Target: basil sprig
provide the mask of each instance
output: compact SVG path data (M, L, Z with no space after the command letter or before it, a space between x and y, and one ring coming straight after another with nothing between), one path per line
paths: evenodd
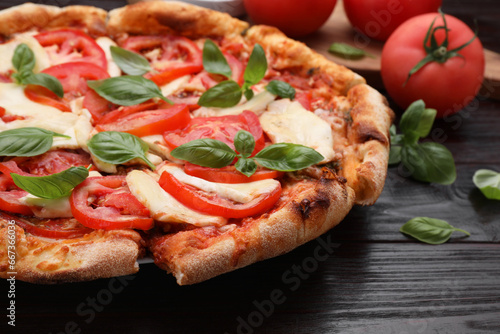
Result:
M69 195L72 189L82 182L88 177L89 173L88 169L80 166L81 167L71 167L68 169L58 173L46 176L36 177L38 176L25 176L13 173L10 174L15 184L20 188L38 197L46 199L55 199L67 196Z
M0 156L20 156L29 157L39 155L45 153L52 147L53 137L62 137L70 139L71 137L40 128L29 127L14 129L0 132Z
M58 97L62 98L64 95L64 91L62 85L58 79L46 73L34 73L33 70L36 64L35 56L33 52L25 43L21 43L16 48L13 55L12 63L17 72L12 74L12 76L16 81L17 84L24 85L30 84L42 86L54 92Z
M143 160L153 171L156 168L146 156L149 147L143 140L131 134L114 131L106 131L98 133L91 138L88 143L88 147L91 153L100 160L107 163L116 164L121 164L136 158Z
M206 71L213 74L217 74L225 76L228 80L221 82L203 93L198 102L199 106L225 108L232 107L238 104L244 94L247 101L252 98L254 94L251 86L257 84L264 78L268 65L264 50L259 44L255 44L244 72L244 84L240 87L235 81L231 79L232 71L228 63L223 54L215 43L208 39L204 44L203 53L203 66ZM265 87L268 91L283 98L288 98L293 99L295 95L295 89L287 83L281 81L273 80Z
M126 76L114 77L101 80L87 81L88 86L98 93L102 97L115 104L125 106L129 106L139 104L153 98L159 98L171 104L174 103L165 97L164 97L158 86L152 81L141 76L135 75L128 75Z
M450 224L443 220L425 217L417 217L408 221L400 228L400 232L411 236L422 242L430 244L441 244L449 240L451 234L455 231L463 232L470 237L470 233L464 230L453 227Z
M500 173L496 172L492 170L485 169L481 169L476 171L473 177L473 183L479 188L486 198L496 200L500 200Z
M425 108L425 104L421 99L411 104L402 116L399 126L403 134L397 134L394 124L390 129L391 139L391 147L389 160L389 164L396 164L401 162L410 172L412 177L417 180L425 182L432 182L442 184L452 184L456 178L456 170L454 160L450 151L442 145L437 143L431 142L418 143L419 139L428 135L432 127L436 114L436 109Z
M364 50L357 48L345 43L340 43L336 42L336 43L331 44L328 50L331 53L337 56L341 57L345 59L360 59L366 56L373 58L375 58L375 56L369 53Z
M221 168L230 165L237 157L238 159L234 167L243 174L249 177L255 173L258 165L275 170L288 172L302 169L318 163L324 159L322 155L310 147L289 143L279 143L268 146L262 150L253 157L250 157L255 147L255 141L253 136L247 131L241 130L235 135L234 141L234 145L239 154L222 141L211 139L199 139L191 141L172 150L171 155L176 158L201 166L215 168Z
M153 70L150 65L148 60L140 54L115 46L111 46L110 49L111 55L114 61L124 73L131 75L137 75L141 76Z

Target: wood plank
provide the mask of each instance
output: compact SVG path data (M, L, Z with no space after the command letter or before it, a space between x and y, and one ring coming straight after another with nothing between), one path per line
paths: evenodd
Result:
M43 287L44 293L40 293L40 286L17 282L17 331L28 333L60 333L70 321L84 332L109 333L111 323L114 332L129 333L136 329L149 333L195 333L366 333L399 333L405 330L410 333L431 332L460 333L498 329L500 309L500 244L447 244L438 246L392 243L347 243L335 248L330 256L326 251L317 253L316 249L328 240L328 234L322 237L322 243L315 240L289 254L225 275L195 286L181 287L153 265L141 266L142 273L122 280L126 285L115 279L104 279L92 282L69 284ZM243 321L250 330L237 329ZM270 302L272 294L280 296L275 303ZM5 292L6 284L3 280L0 289Z

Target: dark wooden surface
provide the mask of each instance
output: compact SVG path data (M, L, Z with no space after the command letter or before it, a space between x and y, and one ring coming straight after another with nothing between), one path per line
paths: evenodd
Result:
M42 286L16 282L17 328L7 327L4 315L0 319L0 333L305 333L500 333L500 202L485 199L472 183L472 175L479 167L500 170L500 102L479 96L471 106L451 118L437 122L433 128L443 130L444 135L434 138L451 149L457 163L458 179L452 186L419 183L406 178L397 167L390 168L384 192L376 204L370 207L356 207L339 226L319 238L283 256L259 263L194 286L178 287L172 277L150 264L143 264L138 275L122 278L105 279L85 283ZM500 52L500 3L496 0L444 0L443 9L472 25L477 20L482 41L489 49ZM401 224L416 216L428 216L443 219L472 233L467 239L456 233L447 244L436 246L421 244L398 233ZM89 1L72 1L89 4L108 9L122 5L124 1ZM0 286L3 315L6 307L7 286L3 280ZM71 1L62 0L34 2L65 5ZM0 6L7 7L20 1L0 1Z

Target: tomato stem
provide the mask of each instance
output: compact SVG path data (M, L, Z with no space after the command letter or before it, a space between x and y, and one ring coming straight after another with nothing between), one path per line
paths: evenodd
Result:
M444 21L442 26L433 27L438 17L437 15L432 22L427 32L423 42L423 47L427 54L424 58L413 67L408 74L407 78L403 84L403 88L406 85L412 75L431 62L444 63L449 59L453 57L464 57L458 53L458 52L473 42L477 37L477 26L473 37L469 41L454 49L448 50L449 43L448 34L449 31L444 13L439 8L439 13ZM445 38L439 46L435 35L438 30L444 30L445 34Z

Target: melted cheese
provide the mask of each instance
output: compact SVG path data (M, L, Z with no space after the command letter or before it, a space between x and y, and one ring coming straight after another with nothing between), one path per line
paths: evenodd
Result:
M11 61L16 47L22 43L25 43L33 52L35 56L36 63L33 71L37 73L50 66L50 62L49 57L46 51L30 33L25 33L16 35L13 39L6 43L0 45L0 55L2 56L2 60L0 63L0 73L5 73L10 70L14 70L14 68Z
M142 171L134 170L127 175L126 180L132 194L145 206L150 210L152 218L158 221L172 223L188 223L197 226L221 226L226 224L227 220L222 217L206 215L193 210L187 207L182 204L160 187L156 180L153 177Z
M335 153L333 149L333 137L330 125L325 121L313 113L303 108L299 102L292 102L287 99L282 99L271 103L268 108L268 112L260 116L260 121L264 131L274 143L282 143L280 142L299 144L313 148L325 158L321 163L325 163L333 160Z
M19 199L20 202L26 205L30 206L35 216L39 218L66 218L73 217L69 201L69 197L65 197L56 199L46 199L37 197L31 194L30 194Z
M36 103L25 97L24 92L24 87L19 85L8 83L0 83L0 100L1 107L5 108L7 114L21 116L25 118L6 123L0 120L0 131L25 127L37 127L63 134L70 136L70 139L61 137L54 137L52 148L61 148L76 149L87 139L92 128L89 115L85 113L79 115L69 112L63 112L56 108Z
M160 87L162 94L166 97L175 93L184 87L189 81L191 76L189 75L185 75L170 82Z
M213 108L201 107L194 111L193 114L194 117L207 117L216 116L237 115L241 113L246 110L252 111L258 115L262 114L266 109L269 104L275 100L275 95L272 94L265 90L256 95L251 99L242 104L237 105L233 107L227 108Z
M188 175L180 167L169 165L165 165L159 171L160 176L163 171L168 172L181 182L190 185L206 192L215 193L219 196L240 203L247 203L259 196L271 192L281 185L278 180L269 179L252 182L236 184L232 184L211 182L206 180Z
M117 77L121 75L121 70L118 66L114 61L111 54L110 47L113 46L117 46L117 45L114 41L107 37L98 37L95 41L101 48L105 53L108 65L107 69L108 73L111 77Z

